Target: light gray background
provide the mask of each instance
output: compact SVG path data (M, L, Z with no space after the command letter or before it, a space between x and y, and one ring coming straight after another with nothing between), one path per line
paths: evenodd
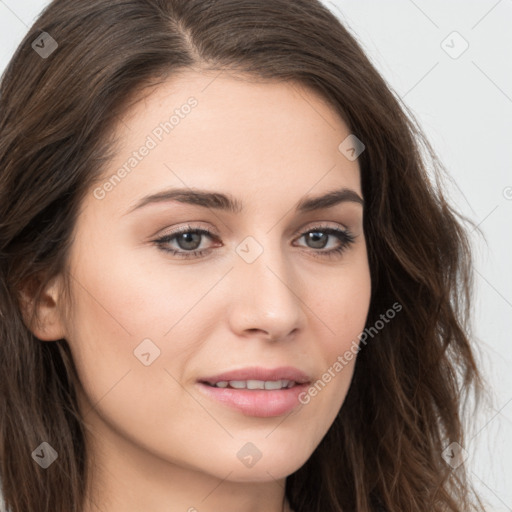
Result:
M340 0L324 1L361 43L374 64L395 91L412 110L454 180L449 187L450 196L461 212L476 222L484 233L487 241L474 236L476 260L475 335L478 356L493 390L494 400L491 408L472 420L473 435L464 447L468 454L466 463L471 469L471 476L477 488L490 505L489 510L499 512L512 511L512 355L511 345L512 317L512 272L509 260L512 249L510 224L512 205L512 0L413 0ZM47 1L41 0L0 0L0 71L4 69L16 47ZM455 59L466 44L470 46Z

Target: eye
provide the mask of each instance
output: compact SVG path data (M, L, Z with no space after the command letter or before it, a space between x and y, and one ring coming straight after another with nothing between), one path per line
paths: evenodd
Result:
M159 248L167 252L182 258L187 258L197 256L201 256L209 251L210 249L204 249L198 250L201 244L202 237L206 236L211 239L215 238L210 231L203 229L186 226L186 227L164 236L156 240L155 242ZM168 247L171 242L177 243L178 249L179 250Z
M153 242L162 250L180 258L191 258L204 256L213 249L210 247L200 249L203 237L207 237L214 241L217 237L207 230L190 226L187 226L162 237ZM341 254L345 250L355 241L355 237L347 230L325 226L317 226L307 231L302 233L298 240L305 238L308 247L312 249L315 256L322 257L334 257ZM326 250L330 238L339 243L332 248ZM170 244L175 244L173 249Z
M299 240L305 238L306 242L310 248L317 249L325 249L328 244L330 238L338 241L338 244L328 250L314 251L316 255L320 256L333 257L339 255L355 242L355 237L348 230L344 229L335 228L327 226L317 226L303 233Z

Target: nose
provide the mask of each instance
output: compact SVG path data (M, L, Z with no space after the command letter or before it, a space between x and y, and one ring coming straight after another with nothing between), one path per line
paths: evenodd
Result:
M285 339L303 328L306 320L304 299L300 296L304 293L300 286L300 279L296 276L290 263L285 260L285 256L278 247L265 247L261 255L251 263L237 257L234 270L231 274L233 290L229 307L229 320L231 328L237 335L243 337L254 336L272 341Z

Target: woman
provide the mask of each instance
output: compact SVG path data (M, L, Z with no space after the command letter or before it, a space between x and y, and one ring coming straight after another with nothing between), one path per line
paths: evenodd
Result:
M471 274L467 236L457 215L429 180L421 151L430 147L348 31L319 2L275 0L56 0L45 10L18 49L5 74L0 91L1 297L1 476L6 506L12 511L296 511L441 511L483 510L468 481L462 458L464 439L461 405L472 389L478 398L482 383L466 330Z

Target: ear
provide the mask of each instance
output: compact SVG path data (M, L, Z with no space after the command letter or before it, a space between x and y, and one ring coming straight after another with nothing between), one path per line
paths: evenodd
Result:
M65 337L65 328L59 306L62 306L62 276L60 275L51 280L40 293L40 299L36 304L36 296L41 280L38 276L30 278L24 285L20 291L20 305L25 324L30 331L39 339L45 341L55 341Z

